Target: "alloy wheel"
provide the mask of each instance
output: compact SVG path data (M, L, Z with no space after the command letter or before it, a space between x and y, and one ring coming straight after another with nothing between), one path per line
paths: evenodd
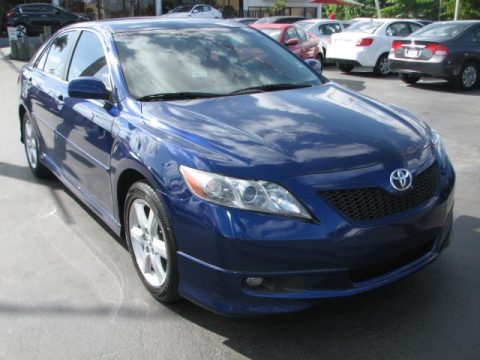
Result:
M21 24L20 24L16 26L17 37L22 38L27 35L27 29L25 25Z
M132 203L129 210L129 233L132 247L137 264L140 271L145 280L153 287L160 287L165 281L167 277L167 266L168 260L167 243L165 240L165 232L157 215L150 205L143 199L137 198Z
M472 65L468 65L464 70L462 74L462 81L464 88L468 89L469 88L473 87L477 81L477 76L478 78L476 66Z
M27 118L25 121L25 144L27 156L30 165L33 169L37 168L38 154L38 149L37 142L34 130L31 121Z
M389 61L387 57L384 57L380 62L379 67L380 73L383 75L388 75L390 72L390 68Z

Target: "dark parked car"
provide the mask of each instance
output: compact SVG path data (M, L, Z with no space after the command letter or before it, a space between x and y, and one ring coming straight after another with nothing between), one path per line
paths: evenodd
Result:
M479 83L480 75L480 21L457 21L455 22L447 22L435 23L419 30L407 38L393 42L389 57L391 70L399 73L402 80L409 84L414 84L423 77L434 77L447 79L458 89L468 90L472 89Z
M301 21L306 19L305 17L295 16L271 16L273 17L268 17L260 18L253 23L258 24L290 24L294 23L298 21Z
M20 72L19 123L29 165L34 175L45 176L51 171L119 236L125 236L135 269L151 295L162 301L173 301L180 295L218 313L236 315L290 312L308 308L323 298L349 296L389 284L416 272L434 260L449 243L453 207L455 175L439 134L403 108L379 103L328 81L285 47L251 27L229 21L137 18L76 24L59 31Z
M32 3L30 4L24 4L16 6L6 13L5 18L7 26L12 26L17 28L17 33L19 37L26 35L34 35L42 32L44 26L50 26L53 32L67 25L78 22L91 20L86 16L78 15L68 11L60 7L49 4L39 3Z
M257 18L233 18L228 20L233 21L234 21L247 25L249 25L253 23L259 19Z

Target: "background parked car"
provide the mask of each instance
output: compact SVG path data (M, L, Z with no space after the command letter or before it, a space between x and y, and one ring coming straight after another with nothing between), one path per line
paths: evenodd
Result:
M34 35L42 32L44 26L50 26L53 32L67 25L78 22L91 20L90 18L70 12L60 7L42 3L34 3L30 4L24 4L16 6L9 11L5 15L7 26L12 26L17 28L17 34L21 37L25 35Z
M209 18L217 18L222 19L222 13L209 5L203 4L196 4L198 5L193 5L179 6L175 8L170 12L162 16L165 17L188 17Z
M480 77L480 21L460 21L458 22L445 22L433 24L420 30L407 39L394 41L389 55L391 69L399 73L402 80L409 84L414 84L423 77L437 77L447 79L459 89L468 90L472 89L478 84Z
M253 23L252 27L261 31L288 48L302 59L318 59L318 39L313 35L307 35L304 30L291 24L259 24Z
M253 23L259 19L257 18L232 18L231 21L234 21L248 25L252 24Z
M347 27L343 21L336 20L318 19L309 19L301 21L295 23L295 26L302 28L306 33L314 35L319 39L319 55L318 60L323 64L326 57L326 51L332 34L337 33L344 31Z
M256 24L290 24L307 19L305 17L295 16L273 16L271 17L266 17L258 19L255 23Z
M423 27L423 25L416 21L400 19L373 19L355 22L347 29L341 33L332 35L331 42L327 48L327 59L336 62L339 69L345 72L350 72L355 66L359 66L372 68L375 73L379 75L385 76L390 73L390 68L388 58L389 52L393 41L401 39L409 35L413 32Z

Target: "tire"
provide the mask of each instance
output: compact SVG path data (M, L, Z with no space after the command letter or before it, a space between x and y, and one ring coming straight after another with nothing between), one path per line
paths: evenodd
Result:
M353 70L354 66L352 65L345 64L341 64L337 63L337 68L341 71L345 73L349 73Z
M22 24L24 23L20 23L15 26L16 28L17 35L20 39L21 38L30 34L30 32L27 26L28 25Z
M319 61L322 67L322 69L323 69L325 61L324 62L324 58L323 55L319 52L316 59L317 60Z
M405 83L412 85L416 84L420 79L421 77L417 75L411 74L400 74L400 79Z
M38 137L36 133L35 128L29 116L25 113L22 120L22 128L24 146L27 159L30 169L34 176L38 178L47 178L51 176L51 172L39 161L40 157L39 154L40 154L38 142Z
M388 58L388 54L382 54L378 59L376 64L374 68L374 73L379 76L388 76L390 73L390 66Z
M469 63L464 64L456 78L453 79L452 83L456 89L465 91L469 91L475 88L475 87L479 82L480 75L479 73L479 69L478 65L472 62L467 62Z
M162 302L172 302L178 299L178 274L176 256L176 247L173 233L164 203L151 186L140 180L131 186L126 197L124 209L124 218L125 232L128 248L135 268L144 285L154 298Z

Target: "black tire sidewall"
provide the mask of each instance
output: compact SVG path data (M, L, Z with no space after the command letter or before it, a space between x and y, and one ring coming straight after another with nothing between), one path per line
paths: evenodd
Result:
M417 75L409 74L400 74L400 79L404 82L411 85L415 84L419 81L421 77Z
M164 302L170 302L178 299L178 274L176 256L176 246L170 221L164 203L158 195L150 185L143 181L140 181L133 184L128 191L125 202L124 211L124 225L125 237L132 261L139 277L146 288L157 300ZM132 246L129 231L129 214L132 203L137 199L141 199L148 203L151 209L155 211L164 231L168 257L167 268L167 273L165 281L160 287L154 287L147 282L138 266Z

